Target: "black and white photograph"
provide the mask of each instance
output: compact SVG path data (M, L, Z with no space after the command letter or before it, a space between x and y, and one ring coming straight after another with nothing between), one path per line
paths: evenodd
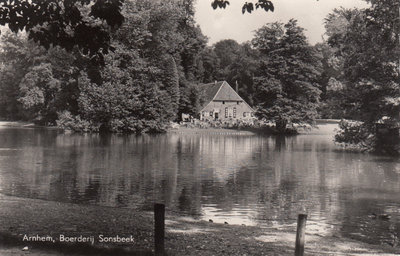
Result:
M124 255L151 256L394 256L400 254L400 0L0 0L0 256L105 256Z

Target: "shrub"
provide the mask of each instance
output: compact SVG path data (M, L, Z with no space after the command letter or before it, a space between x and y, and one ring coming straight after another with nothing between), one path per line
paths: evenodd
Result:
M339 123L339 129L335 137L335 141L339 143L343 143L344 147L348 147L362 151L371 151L374 149L376 141L375 137L365 125L364 123L358 121L354 121L346 120L342 119Z
M89 121L82 119L79 115L77 116L73 115L68 111L58 112L58 118L56 122L58 127L63 128L61 129L77 132L98 132L99 130L99 125Z

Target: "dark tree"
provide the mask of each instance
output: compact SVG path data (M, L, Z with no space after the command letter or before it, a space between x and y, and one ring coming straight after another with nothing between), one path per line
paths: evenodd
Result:
M51 46L60 46L65 49L71 51L74 46L78 46L84 53L101 58L103 53L107 53L111 49L109 28L117 27L121 25L124 19L121 12L123 0L17 0L0 0L0 25L7 25L11 31L16 32L25 30L31 39L48 49Z
M67 52L59 47L52 47L47 51L22 35L17 35L8 31L1 39L2 49L0 56L2 64L0 68L0 116L10 119L27 119L50 124L54 122L57 117L57 111L67 109L73 112L76 110L76 101L77 95L75 90L76 84L73 78L80 71L75 65L76 60L73 54Z
M110 30L116 27L120 27L124 20L124 16L122 13L122 7L125 0L0 0L0 25L7 25L12 32L16 32L25 30L29 34L29 38L43 46L47 49L51 46L59 46L69 51L77 46L83 53L95 58L93 59L103 64L103 55L114 48L110 45L111 39ZM247 12L251 13L255 9L263 9L266 11L274 11L274 7L272 2L268 0L259 0L255 3L249 2L245 2L242 9L243 13ZM187 15L186 21L190 21L194 14L193 1L189 0L181 1L181 5L185 8ZM220 8L224 8L229 5L229 1L223 0L213 0L212 5L213 9Z
M251 2L245 2L242 8L242 12L243 14L246 12L250 13L256 9L263 9L268 12L269 11L274 11L274 6L272 2L273 1L265 0L259 0L255 3ZM214 0L211 4L214 9L221 8L225 8L229 5L229 1L225 0Z
M319 102L319 98L320 92L318 82L321 70L320 58L315 51L308 43L301 27L298 26L296 20L291 20L286 24L276 23L268 24L256 31L256 35L253 41L253 45L261 52L261 58L255 81L257 92L256 96L258 104L256 115L261 119L274 121L278 132L282 133L286 132L287 125L291 123L305 123L312 124L317 116L317 109Z
M351 119L356 120L361 127L357 128L360 134L358 143L370 149L387 153L400 153L400 142L392 133L398 132L400 125L400 90L399 69L400 49L399 45L400 25L399 11L400 5L399 1L373 0L370 8L353 12L351 17L348 12L335 12L328 17L328 24L334 24L335 19L346 21L337 29L332 29L327 42L336 50L335 55L342 59L343 73L339 80L343 86L344 106L346 110L350 115ZM347 129L343 123L342 132L336 136L337 141L355 143L346 139L353 136L348 136L352 123ZM383 133L375 129L379 124L390 132Z

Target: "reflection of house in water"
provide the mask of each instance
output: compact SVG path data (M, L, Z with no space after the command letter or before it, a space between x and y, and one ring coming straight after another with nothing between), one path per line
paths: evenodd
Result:
M212 166L212 172L203 172L203 175L209 175L209 179L216 180L220 182L224 182L228 181L230 177L236 175L237 170L243 167L248 166L251 161L252 163L252 155L256 149L258 149L260 143L256 136L225 136L205 134L206 135L200 137L199 150L202 156L203 166Z
M208 121L213 120L232 121L236 121L240 120L245 121L250 121L254 119L254 111L233 89L226 81L205 84L201 86L205 101L201 109L200 114L200 120Z

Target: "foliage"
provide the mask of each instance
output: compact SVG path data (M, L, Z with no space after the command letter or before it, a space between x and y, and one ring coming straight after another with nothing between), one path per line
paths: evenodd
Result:
M339 123L339 130L335 136L335 141L344 147L348 150L358 152L370 152L374 151L374 146L375 148L376 141L374 137L364 125L362 122L346 120L342 119Z
M159 71L155 68L150 66L133 51L127 51L122 45L118 45L114 53L109 53L106 57L106 64L101 72L102 76L102 84L93 84L83 72L79 80L80 95L78 100L80 108L81 116L85 119L99 125L100 130L115 132L133 132L138 133L152 131L162 131L166 129L168 123L171 118L171 113L168 108L171 101L166 91L160 89L160 83L152 79Z
M179 76L177 67L176 63L174 59L171 55L165 55L161 63L163 67L162 70L161 90L165 90L169 98L169 102L164 103L169 105L168 109L170 110L170 115L172 119L176 119L176 115L178 112L180 96L179 83Z
M21 37L16 36L12 33L7 32L2 35L1 40L3 49L0 53L0 61L2 64L0 68L0 116L8 118L21 119L24 117L21 110L22 108L21 104L18 100L19 92L19 84L38 55L43 53L40 49L36 47L30 42Z
M303 29L298 26L296 20L290 20L287 24L275 23L268 24L256 31L256 35L252 42L255 48L259 50L261 54L261 58L255 79L257 91L257 99L258 106L256 114L260 119L271 120L275 122L277 130L284 133L289 123L307 123L312 124L317 116L317 110L320 92L318 82L321 71L320 57L308 43L303 33Z
M335 135L335 141L341 143L359 144L364 142L365 141L369 138L371 134L370 135L368 131L369 130L364 127L362 122L354 121L353 121L342 119L339 123L339 127L340 131Z
M220 76L220 70L219 66L220 61L213 48L211 47L206 47L203 51L201 55L201 58L199 68L200 68L202 73L199 79L201 82L206 83L214 82L216 80L221 80L219 76Z
M362 121L363 125L376 139L375 150L394 151L386 148L385 138L380 138L375 128L376 124L385 120L385 125L390 129L394 129L400 124L400 101L399 64L400 55L399 38L400 22L398 10L400 3L396 1L374 0L370 8L363 10L355 10L351 11L337 10L327 18L327 23L329 27L328 42L333 48L343 67L343 72L337 79L342 85L343 105L348 116L352 119Z
M254 83L254 77L257 71L257 67L259 56L259 54L256 50L252 49L251 44L245 43L241 44L237 54L230 65L226 69L226 79L228 83L235 87L237 86L239 95L249 104L253 107L255 104L255 99L257 92Z
M179 108L179 114L185 113L190 115L193 117L197 117L200 110L201 103L201 94L196 84L191 83L185 80L181 82L183 82L185 86L181 86L181 94Z
M240 45L234 40L230 39L225 39L227 40L222 40L216 43L213 47L214 52L219 59L219 68L223 70L227 68L228 66L234 62L238 54L240 49Z
M45 123L54 123L56 116L56 112L65 108L73 110L73 94L65 93L71 90L71 76L74 72L74 68L73 64L74 60L73 56L58 47L52 48L47 51L25 37L16 35L11 33L6 33L2 38L3 50L0 56L3 64L0 70L0 76L2 80L0 87L2 93L0 97L1 101L0 105L4 104L1 115L7 117L11 117L19 119L33 119Z
M167 91L171 101L168 107L173 113L174 118L178 118L185 109L187 110L188 103L187 99L180 100L181 96L189 94L188 84L196 83L203 76L201 59L203 50L206 44L206 38L195 24L194 17L193 1L189 0L181 1L152 1L140 0L142 1L127 2L124 9L125 23L115 35L115 39L124 44L126 48L135 49L150 64L160 71L157 78L162 84L159 88Z
M102 57L102 53L107 53L111 47L110 44L110 39L109 27L116 27L121 25L124 19L121 13L123 0L113 0L109 1L101 0L50 0L42 1L14 0L10 1L2 0L0 3L0 25L7 25L12 32L16 32L24 30L28 32L29 38L43 46L47 49L51 46L58 46L70 51L77 45L83 52L92 56L97 56Z
M154 19L159 21L158 26L167 25L176 21L173 17L179 16L183 11L185 17L179 21L180 29L184 31L183 26L191 29L185 31L191 33L186 39L196 38L192 34L200 31L194 25L194 13L193 0L173 1L154 1L154 5L147 1L127 1L124 7L125 0L69 0L65 1L57 0L35 1L23 0L0 0L0 25L8 25L9 29L15 33L25 30L30 38L47 49L58 46L71 52L76 46L93 59L96 63L104 64L103 55L114 49L111 45L112 30L122 25L126 17L130 15L130 8L125 6L137 5L146 8L157 5L159 7L150 9L159 11L164 15ZM274 4L269 0L259 0L255 2L245 2L242 9L243 13L247 12L251 13L254 9L263 9L267 11L274 11ZM161 38L170 35L172 39L176 35L167 29L160 29L156 27L154 39L159 35L164 34ZM223 0L212 0L212 8L225 8L229 5L229 1ZM184 50L194 49L196 44L195 40L184 45L192 45ZM170 6L170 12L163 10L164 6ZM193 56L192 52L185 55ZM140 8L133 11L143 11Z
M322 72L318 83L320 84L321 94L320 105L318 109L318 112L322 119L323 118L332 119L349 118L345 108L345 104L343 92L344 85L341 83L340 78L343 74L343 61L335 55L335 49L329 45L325 42L319 43L314 46L315 50L322 55Z
M33 113L34 116L40 120L44 119L48 120L50 115L56 112L54 110L54 105L57 98L56 96L60 89L60 85L61 83L58 79L54 78L53 72L50 63L44 63L32 67L22 80L19 86L20 90L20 96L18 100L22 103L23 108L28 110Z
M152 131L164 131L172 120L176 119L179 111L185 107L179 104L197 104L196 91L193 85L199 75L198 68L201 53L205 46L206 39L194 22L193 1L161 1L140 0L127 2L122 12L125 22L118 30L107 31L114 49L110 52L104 51L102 55L104 61L102 65L92 61L94 52L82 54L82 48L68 48L68 52L50 42L48 51L22 36L7 34L3 38L3 50L0 56L2 63L0 77L4 79L0 86L0 91L4 93L0 98L5 100L0 102L1 116L39 120L49 124L56 123L62 127L77 131L147 132ZM81 13L86 12L93 6L70 1L72 5L77 6ZM93 18L84 17L84 22L91 25L101 25ZM34 27L26 36L31 37ZM181 93L187 100L181 100ZM68 30L74 24L68 24ZM64 5L61 1L56 4Z
M243 15L246 12L250 13L254 10L254 6L257 9L262 8L260 9L264 9L267 13L269 11L273 12L274 10L274 6L272 2L273 1L265 0L258 0L255 4L252 2L246 2L243 4L242 11ZM224 9L229 5L229 1L225 0L213 0L212 4L211 4L214 9L220 8L224 8Z
M63 111L58 113L57 112L58 118L56 122L58 127L62 128L62 129L71 131L76 132L98 132L99 130L99 125L97 125L90 121L82 119L79 115L74 115L70 113L72 112L67 111Z

